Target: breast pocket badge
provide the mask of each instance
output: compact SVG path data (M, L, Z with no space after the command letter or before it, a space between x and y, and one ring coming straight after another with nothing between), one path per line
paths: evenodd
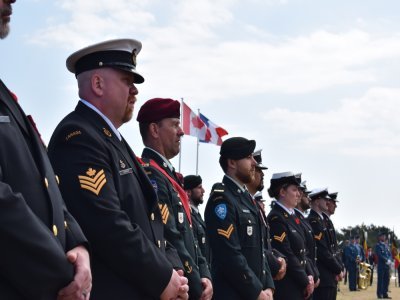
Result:
M247 234L248 236L252 236L253 232L253 226L247 226Z
M184 221L184 216L183 212L178 212L178 220L180 224L181 222L181 225Z

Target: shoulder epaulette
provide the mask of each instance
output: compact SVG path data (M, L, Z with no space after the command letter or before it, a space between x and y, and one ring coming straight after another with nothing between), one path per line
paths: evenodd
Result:
M210 197L214 201L219 199L222 198L225 190L224 184L222 183L215 183L212 187Z

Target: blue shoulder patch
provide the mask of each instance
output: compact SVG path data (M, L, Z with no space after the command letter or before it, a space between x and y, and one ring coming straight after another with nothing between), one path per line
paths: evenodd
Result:
M156 193L158 190L157 182L155 180L151 179L150 181Z
M215 207L215 212L218 218L221 218L219 219L224 220L227 214L227 209L226 204L220 204Z

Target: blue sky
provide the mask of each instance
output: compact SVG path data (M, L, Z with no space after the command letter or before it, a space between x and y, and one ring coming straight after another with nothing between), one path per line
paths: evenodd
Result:
M155 97L183 98L193 110L200 109L203 114L227 130L231 136L243 136L257 140L257 148L262 148L264 164L269 167L265 177L267 186L272 173L285 171L302 172L310 188L325 187L339 192L339 206L333 219L338 228L362 223L398 227L398 197L397 192L400 164L400 104L400 29L398 1L239 0L176 0L172 1L152 0L68 0L20 0L15 3L10 36L1 42L0 77L18 96L26 112L33 115L45 141L49 139L57 123L75 107L78 99L75 78L65 68L65 58L79 48L111 38L136 38L144 44L138 59L138 70L147 80L140 86L136 112L145 100ZM218 164L219 147L201 143L199 169L208 193L213 183L221 180L223 175ZM182 141L182 173L195 173L196 140L188 135ZM143 148L136 120L121 127L121 132L139 155Z

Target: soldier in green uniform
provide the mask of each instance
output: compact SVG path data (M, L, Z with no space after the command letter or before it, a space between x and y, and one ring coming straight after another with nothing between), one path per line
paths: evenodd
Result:
M274 285L265 254L265 227L262 222L261 215L256 203L247 190L246 185L254 180L254 175L256 163L252 155L255 147L255 141L239 137L235 137L225 140L221 145L219 162L225 174L222 183L214 184L205 211L205 217L207 232L210 239L210 244L212 255L212 271L215 300L225 299L262 300L273 298Z
M166 239L174 246L182 262L185 274L189 281L189 298L195 300L199 299L206 300L212 298L212 288L211 277L206 260L199 249L197 241L193 233L193 228L189 200L181 182L181 175L176 172L170 161L174 157L180 152L180 140L183 134L180 124L180 102L175 100L162 98L155 98L147 101L143 104L138 113L137 119L145 148L142 153L142 162L148 176L158 196L160 208L164 225Z

